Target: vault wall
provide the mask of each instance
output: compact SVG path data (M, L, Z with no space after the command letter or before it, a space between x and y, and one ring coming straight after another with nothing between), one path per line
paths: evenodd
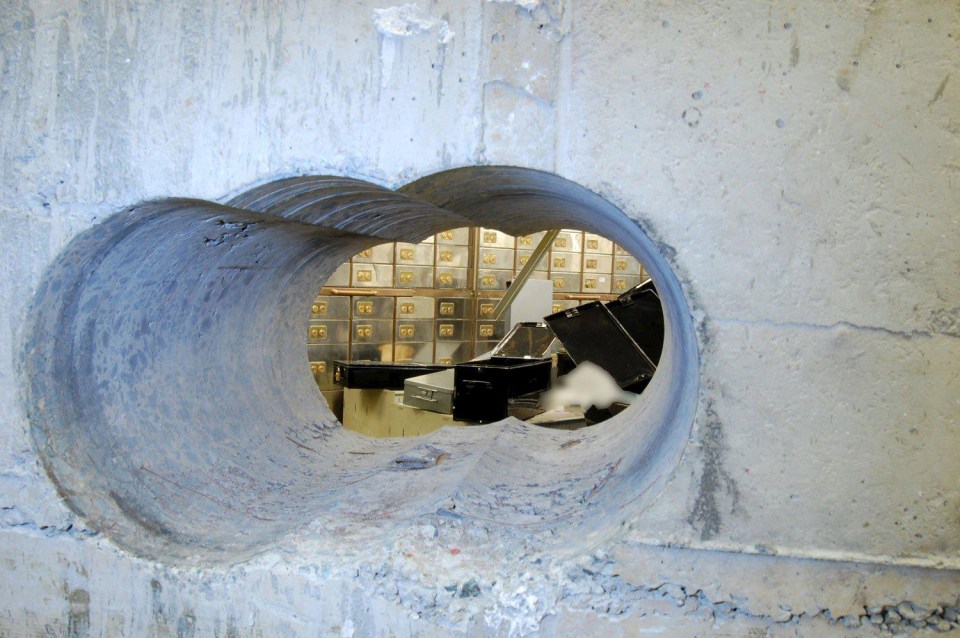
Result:
M0 343L0 552L7 568L0 574L0 629L142 634L316 632L369 634L568 633L606 618L624 635L667 626L693 634L715 623L731 632L774 624L784 635L841 620L849 631L914 623L944 629L955 623L960 563L960 276L960 97L955 72L960 36L960 6L943 2L599 3L556 0L389 2L136 3L8 0L0 11L0 296L4 328ZM493 555L469 550L484 528L447 520L419 520L391 544L346 534L335 544L308 531L246 565L189 570L133 558L65 507L41 467L29 434L18 367L28 307L46 269L71 239L111 214L144 200L171 196L223 201L252 185L294 174L355 175L393 188L442 169L475 164L519 165L555 173L593 189L640 223L675 269L698 327L702 390L694 430L679 465L651 508L624 522L619 536L574 558L546 556L537 541Z

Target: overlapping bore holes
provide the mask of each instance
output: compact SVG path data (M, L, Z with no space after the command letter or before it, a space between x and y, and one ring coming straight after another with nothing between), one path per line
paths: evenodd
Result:
M223 204L185 199L147 202L117 214L74 239L50 267L36 295L25 337L21 369L27 415L41 460L67 504L91 526L135 553L170 562L237 561L270 548L291 532L391 538L419 517L443 515L484 522L501 543L518 531L542 530L560 548L579 549L619 530L624 519L642 510L674 467L691 428L697 393L697 352L693 328L681 288L657 249L633 220L588 189L553 175L511 167L474 167L433 174L395 191L356 179L324 176L279 180L252 189ZM600 425L573 431L538 427L510 419L473 427L445 427L416 438L370 438L340 426L304 363L304 320L318 287L354 256L385 242L417 245L440 232L467 227L485 228L517 238L549 229L578 229L610 240L643 263L663 304L664 340L656 374L636 402Z
M634 403L655 374L663 343L663 315L657 291L640 262L623 247L600 235L575 229L548 230L517 236L490 228L466 227L444 230L418 243L388 242L365 249L340 266L313 298L305 332L310 370L333 413L348 429L375 437L424 435L446 425L464 426L495 422L511 416L545 427L574 431L603 421Z

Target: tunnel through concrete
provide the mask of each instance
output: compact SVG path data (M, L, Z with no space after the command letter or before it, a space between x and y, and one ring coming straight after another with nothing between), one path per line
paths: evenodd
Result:
M698 361L692 322L679 284L655 246L634 220L588 189L548 173L509 167L473 167L427 176L395 192L360 180L327 176L284 179L251 189L223 204L181 198L150 202L125 210L77 237L55 261L35 297L21 367L32 434L43 463L66 503L91 526L137 554L170 562L235 562L272 547L287 534L316 522L389 535L413 519L438 512L481 521L501 530L547 530L559 549L577 549L613 533L651 501L675 464L689 435L697 399ZM302 328L315 287L355 253L385 240L415 242L447 228L478 224L516 235L548 228L577 227L612 239L643 261L660 294L665 316L665 341L658 372L638 402L615 417L583 432L549 431L511 419L482 427L446 428L416 439L371 439L343 429L327 407L303 362Z

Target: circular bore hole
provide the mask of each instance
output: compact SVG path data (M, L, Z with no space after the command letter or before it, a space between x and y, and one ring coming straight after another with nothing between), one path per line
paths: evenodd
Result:
M423 436L446 425L465 426L498 421L509 416L545 427L572 431L605 421L636 401L654 375L663 345L663 316L656 290L639 260L609 239L573 228L515 236L490 228L464 227L444 230L418 243L392 242L366 248L336 269L312 301L306 339L310 370L333 414L350 430L376 437ZM500 302L508 290L516 295L511 304ZM522 270L532 268L527 279Z
M500 531L491 536L507 543L538 530L574 551L613 533L650 502L675 465L690 433L697 398L698 366L695 332L681 287L660 252L635 221L588 189L548 173L509 167L475 167L432 174L395 192L360 180L338 177L293 178L251 189L223 205L193 200L151 201L114 216L74 239L49 269L35 297L21 363L25 405L39 457L67 504L91 526L133 552L168 562L237 561L270 548L295 529L339 539L354 534L391 538L412 520L439 514L482 522ZM491 227L517 237L545 228L578 228L611 239L641 261L655 284L663 306L664 342L657 373L636 403L598 427L570 432L548 430L509 420L479 428L444 428L418 439L371 439L343 429L330 412L303 363L303 319L316 286L353 255L385 241L418 242L445 229L467 226Z

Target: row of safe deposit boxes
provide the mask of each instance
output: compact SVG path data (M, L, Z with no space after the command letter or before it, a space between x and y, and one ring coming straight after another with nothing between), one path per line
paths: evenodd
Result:
M492 349L506 335L506 323L491 319L501 292L523 266L544 233L516 237L485 228L462 228L440 233L419 244L389 243L367 249L342 266L326 283L322 293L346 288L350 295L320 294L312 303L306 335L309 361L314 377L332 406L338 398L328 394L339 390L333 379L333 361L385 361L451 364L463 362ZM566 229L557 236L548 255L542 259L534 277L554 280L553 313L576 306L590 295L616 294L639 284L644 273L640 263L604 237ZM392 294L363 295L363 289L411 289L409 297ZM577 299L566 299L567 294L575 294Z

